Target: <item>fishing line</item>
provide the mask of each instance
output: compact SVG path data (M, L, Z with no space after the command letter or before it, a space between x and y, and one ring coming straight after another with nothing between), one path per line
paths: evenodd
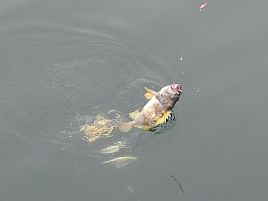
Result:
M184 72L182 72L184 71L180 72L180 69L182 69L183 65L184 49L182 49L180 56L178 60L177 70L174 78L173 82L177 82L175 81L180 80L180 83L181 85L183 82L183 78ZM179 78L180 73L182 75L182 78L180 79Z
M179 80L180 84L183 84L183 80L185 72L181 69L183 69L184 58L185 54L185 48L182 48L181 51L180 55L179 53L179 57L176 61L176 66L177 68L173 82L177 82L175 81ZM208 4L207 1L201 0L203 2L199 4L199 11L200 13L204 12L204 11L206 8ZM195 88L194 91L198 90L197 94L198 92L199 94L200 90L199 88ZM188 32L190 32L190 28L188 26Z

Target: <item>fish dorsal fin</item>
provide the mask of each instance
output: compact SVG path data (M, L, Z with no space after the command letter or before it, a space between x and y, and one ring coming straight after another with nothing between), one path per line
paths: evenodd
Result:
M150 100L153 96L153 95L147 92L147 93L144 94L145 98L148 100Z
M138 116L140 113L138 110L130 113L129 112L129 117L133 120L135 120Z
M157 95L158 93L146 87L144 87L145 91L145 94L144 95L146 99L150 100L152 97Z
M168 119L172 112L170 109L169 111L165 112L162 117L158 118L156 121L156 126L160 125L161 124L166 123L167 119Z

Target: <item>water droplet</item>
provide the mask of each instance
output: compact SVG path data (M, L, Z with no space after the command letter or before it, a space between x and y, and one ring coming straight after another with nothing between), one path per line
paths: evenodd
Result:
M128 186L126 187L129 192L134 193L135 193L134 189L130 186Z
M195 88L194 87L193 92L195 95L199 95L201 93L201 89L199 88Z

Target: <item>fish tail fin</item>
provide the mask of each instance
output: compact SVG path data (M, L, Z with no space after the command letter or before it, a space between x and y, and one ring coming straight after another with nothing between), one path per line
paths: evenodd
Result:
M129 112L129 117L133 120L137 119L137 118L140 114L140 112L139 111L135 111L130 113Z
M131 122L124 122L118 126L119 130L122 132L128 132L132 129L134 125L134 121L129 121Z

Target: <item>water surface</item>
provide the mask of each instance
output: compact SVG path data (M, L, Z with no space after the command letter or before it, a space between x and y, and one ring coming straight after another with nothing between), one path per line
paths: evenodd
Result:
M207 1L207 7L200 12L198 7L204 2L196 1L112 1L74 1L70 0L60 1L5 0L0 3L0 156L1 163L0 174L0 199L9 201L86 200L206 200L267 200L268 177L267 172L268 161L267 112L267 42L268 29L266 25L268 3L264 1ZM157 90L174 81L181 83L183 91L180 101L176 106L177 121L171 130L157 135L136 129L124 137L138 144L127 153L139 159L121 168L101 163L104 157L95 153L99 145L88 144L81 135L69 132L78 115L90 115L111 110L117 110L126 114L147 103L143 96L143 87L147 86ZM175 177L183 189L183 193L174 179ZM121 135L117 129L114 134Z

